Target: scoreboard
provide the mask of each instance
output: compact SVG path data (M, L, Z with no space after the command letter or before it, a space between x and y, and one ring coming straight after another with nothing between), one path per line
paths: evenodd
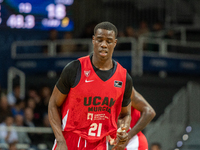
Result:
M74 27L71 6L73 5L74 1L75 0L0 0L0 29L9 29L7 28L14 29L33 29L44 30L55 29L59 31L72 31Z

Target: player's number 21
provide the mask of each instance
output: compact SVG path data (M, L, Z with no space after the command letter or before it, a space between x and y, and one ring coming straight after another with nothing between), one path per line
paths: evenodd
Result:
M90 126L90 128L88 134L90 136L96 136L96 131L97 133L97 137L100 137L101 133L102 125L102 123L96 124L98 123L92 123Z

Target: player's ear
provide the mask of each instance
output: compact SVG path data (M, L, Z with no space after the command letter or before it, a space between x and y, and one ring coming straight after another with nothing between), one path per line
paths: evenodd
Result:
M117 39L115 39L114 43L116 44L114 45L115 47L117 43Z
M95 36L93 34L92 39L93 44L94 44Z

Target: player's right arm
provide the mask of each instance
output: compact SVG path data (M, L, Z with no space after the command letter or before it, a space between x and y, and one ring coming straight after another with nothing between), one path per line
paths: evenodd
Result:
M61 122L61 118L60 107L63 103L67 96L67 94L63 94L59 91L57 87L55 86L53 90L52 94L50 98L48 109L48 114L50 123L54 133L56 139L57 145L56 150L68 150L65 139L62 133Z
M63 70L59 79L56 84L56 85L53 90L52 94L50 98L48 109L48 114L50 123L52 128L57 142L57 146L56 150L67 150L67 145L62 133L61 122L62 120L60 110L61 105L62 105L66 98L69 92L71 87L76 85L75 82L76 77L78 68L80 67L80 61L79 63L78 59L67 64ZM79 81L78 79L77 82Z

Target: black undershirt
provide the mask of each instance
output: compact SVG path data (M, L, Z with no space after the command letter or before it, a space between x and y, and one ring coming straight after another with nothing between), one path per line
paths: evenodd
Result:
M62 72L60 77L56 84L56 85L60 92L64 94L68 94L70 90L70 88L75 87L78 83L80 79L81 75L81 65L79 60L75 60L66 65ZM132 80L131 76L130 76L127 71L126 78L126 83L125 90L123 98L122 107L124 107L128 106L131 101L130 97L132 92ZM117 64L116 61L113 60L114 67L109 70L100 70L97 68L92 64L94 70L97 75L104 81L108 80L114 73L116 69ZM92 57L93 56L90 56L90 60Z

